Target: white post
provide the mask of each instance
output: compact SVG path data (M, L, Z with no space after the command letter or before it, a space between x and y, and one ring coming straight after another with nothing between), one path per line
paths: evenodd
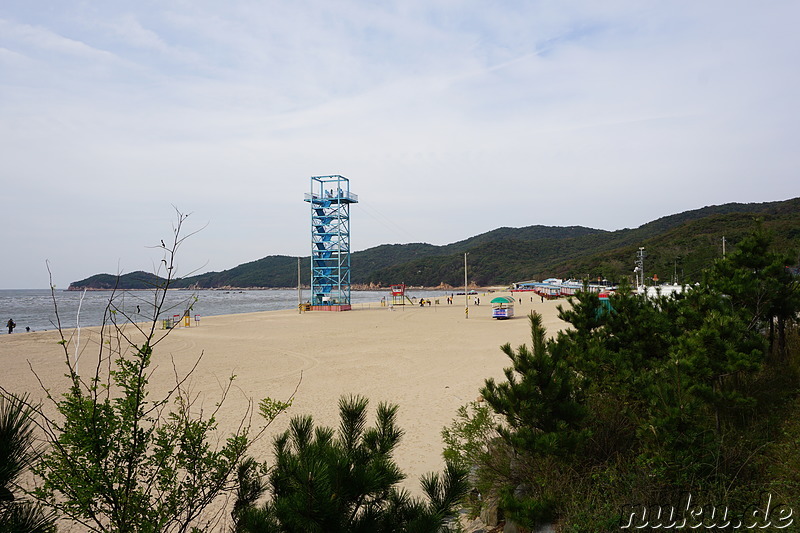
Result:
M644 259L645 255L643 246L639 248L640 252L640 258L641 276L642 286L645 286L645 278ZM645 295L646 293L646 287L645 289Z
M301 259L299 256L297 259L297 272L298 294L298 312L302 314L302 300L301 277Z
M467 254L465 251L464 256L464 267L465 271L464 280L465 291L464 289L465 299L465 318L468 319L469 317L469 296L467 286L468 286L467 263Z
M78 364L80 356L80 343L81 331L80 320L82 304L84 300L87 289L88 288L84 288L80 298L79 303L76 320L77 340L75 345L74 366L74 370L76 374L79 372Z

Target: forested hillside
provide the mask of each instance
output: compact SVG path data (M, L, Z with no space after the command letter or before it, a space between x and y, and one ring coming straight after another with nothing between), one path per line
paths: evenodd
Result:
M402 282L413 285L435 286L442 284L457 286L463 283L463 253L467 251L470 279L477 285L504 285L517 281L550 277L601 278L619 281L631 275L638 247L644 247L647 254L645 263L646 273L663 281L698 282L701 271L722 255L722 238L731 246L752 230L757 218L766 230L774 232L776 241L783 247L800 249L800 198L787 201L762 204L726 204L665 217L636 228L607 232L598 230L576 231L570 236L512 239L513 231L501 233L505 238L483 239L463 248L458 242L445 248L452 253L430 258L419 259L371 272L363 282L381 285ZM521 237L526 235L524 228L517 230Z
M386 286L400 282L416 286L461 286L464 278L464 253L468 254L470 283L477 285L506 285L517 281L550 277L603 278L618 281L630 277L636 252L640 246L646 249L645 271L648 277L657 276L660 281L697 282L701 272L723 253L723 238L730 245L735 245L754 225L757 218L765 229L774 233L775 242L788 249L800 249L800 197L786 201L748 204L735 203L707 207L661 218L636 228L608 231L582 227L552 227L538 225L520 228L500 228L443 247L425 243L387 244L351 254L352 284ZM173 286L205 288L231 287L250 288L291 287L297 284L297 257L273 255L220 272L211 272L177 280ZM92 288L109 289L117 281L115 276L100 274L72 283L70 289ZM155 279L152 274L136 272L119 277L120 288L149 288ZM309 277L309 257L301 259L301 279L307 284Z

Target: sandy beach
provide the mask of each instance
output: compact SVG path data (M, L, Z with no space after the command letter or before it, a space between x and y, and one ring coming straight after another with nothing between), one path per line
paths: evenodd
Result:
M214 408L222 386L234 374L234 387L221 409L220 428L222 436L237 426L249 403L266 396L286 400L300 383L291 409L274 423L251 451L259 460L271 459L271 435L286 428L291 415L312 414L317 424L338 426L337 401L342 394L360 394L370 398L372 413L380 400L399 404L399 423L406 433L395 459L408 477L404 486L417 494L419 476L443 468L441 429L452 421L459 406L476 399L485 377L500 378L509 361L498 347L507 342L514 346L531 341L526 314L532 310L542 313L548 332L553 334L564 325L557 317L558 301L542 301L523 294L514 319L500 321L491 318L490 298L508 293L480 294L481 306L470 305L469 319L465 319L463 295L453 305L419 306L357 308L348 312L319 312L275 311L202 318L198 326L175 328L154 350L155 371L151 379L151 398L157 398L175 382L172 360L178 373L184 375L202 354L191 380L191 388L206 412ZM34 398L44 395L31 367L45 386L56 392L66 387L64 354L55 331L0 335L0 385L12 391L27 392ZM81 333L80 371L91 372L98 356L98 328L85 328Z

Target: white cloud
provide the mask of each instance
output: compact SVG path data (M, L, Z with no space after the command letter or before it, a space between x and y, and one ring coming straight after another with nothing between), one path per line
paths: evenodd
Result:
M113 55L106 51L94 48L79 40L67 38L46 28L35 25L11 23L7 20L0 19L0 33L5 41L9 41L26 48L36 55L47 54L55 54L51 58L58 58L71 57L87 61L96 61L103 62L113 59Z
M301 201L311 175L339 173L349 176L363 203L354 206L353 241L355 248L413 240L444 244L501 226L544 224L632 227L666 214L727 201L770 201L796 196L794 171L799 159L792 142L798 123L798 36L793 27L800 7L790 1L758 5L747 2L511 2L499 4L442 1L366 4L362 2L174 2L54 4L46 11L13 1L0 6L0 139L5 206L0 224L21 236L5 244L12 260L0 264L0 277L10 286L45 286L37 267L49 253L64 259L62 285L120 262L128 270L150 267L139 263L142 246L164 233L174 203L210 225L198 237L186 261L218 270L273 253L307 254L306 204ZM492 206L507 206L500 215Z

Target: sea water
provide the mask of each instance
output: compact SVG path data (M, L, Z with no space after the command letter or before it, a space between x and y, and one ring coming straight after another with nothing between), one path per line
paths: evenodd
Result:
M67 291L59 290L52 292L48 289L26 289L22 290L0 290L0 326L5 326L10 318L17 324L14 333L26 332L26 327L34 331L55 329L60 321L62 328L97 326L102 325L112 291ZM294 289L267 289L263 290L169 290L159 319L170 318L174 315L182 316L189 307L192 318L275 310L296 309L298 302L298 291ZM125 316L136 322L152 320L155 301L154 291L139 290L113 292L114 304L119 310L116 315L117 322L125 322ZM381 299L391 300L389 290L379 291L351 291L351 301L354 308L378 307ZM408 292L409 296L429 298L444 296L444 291L419 291ZM306 301L310 291L304 290L302 301ZM0 334L8 334L7 328L3 327Z

